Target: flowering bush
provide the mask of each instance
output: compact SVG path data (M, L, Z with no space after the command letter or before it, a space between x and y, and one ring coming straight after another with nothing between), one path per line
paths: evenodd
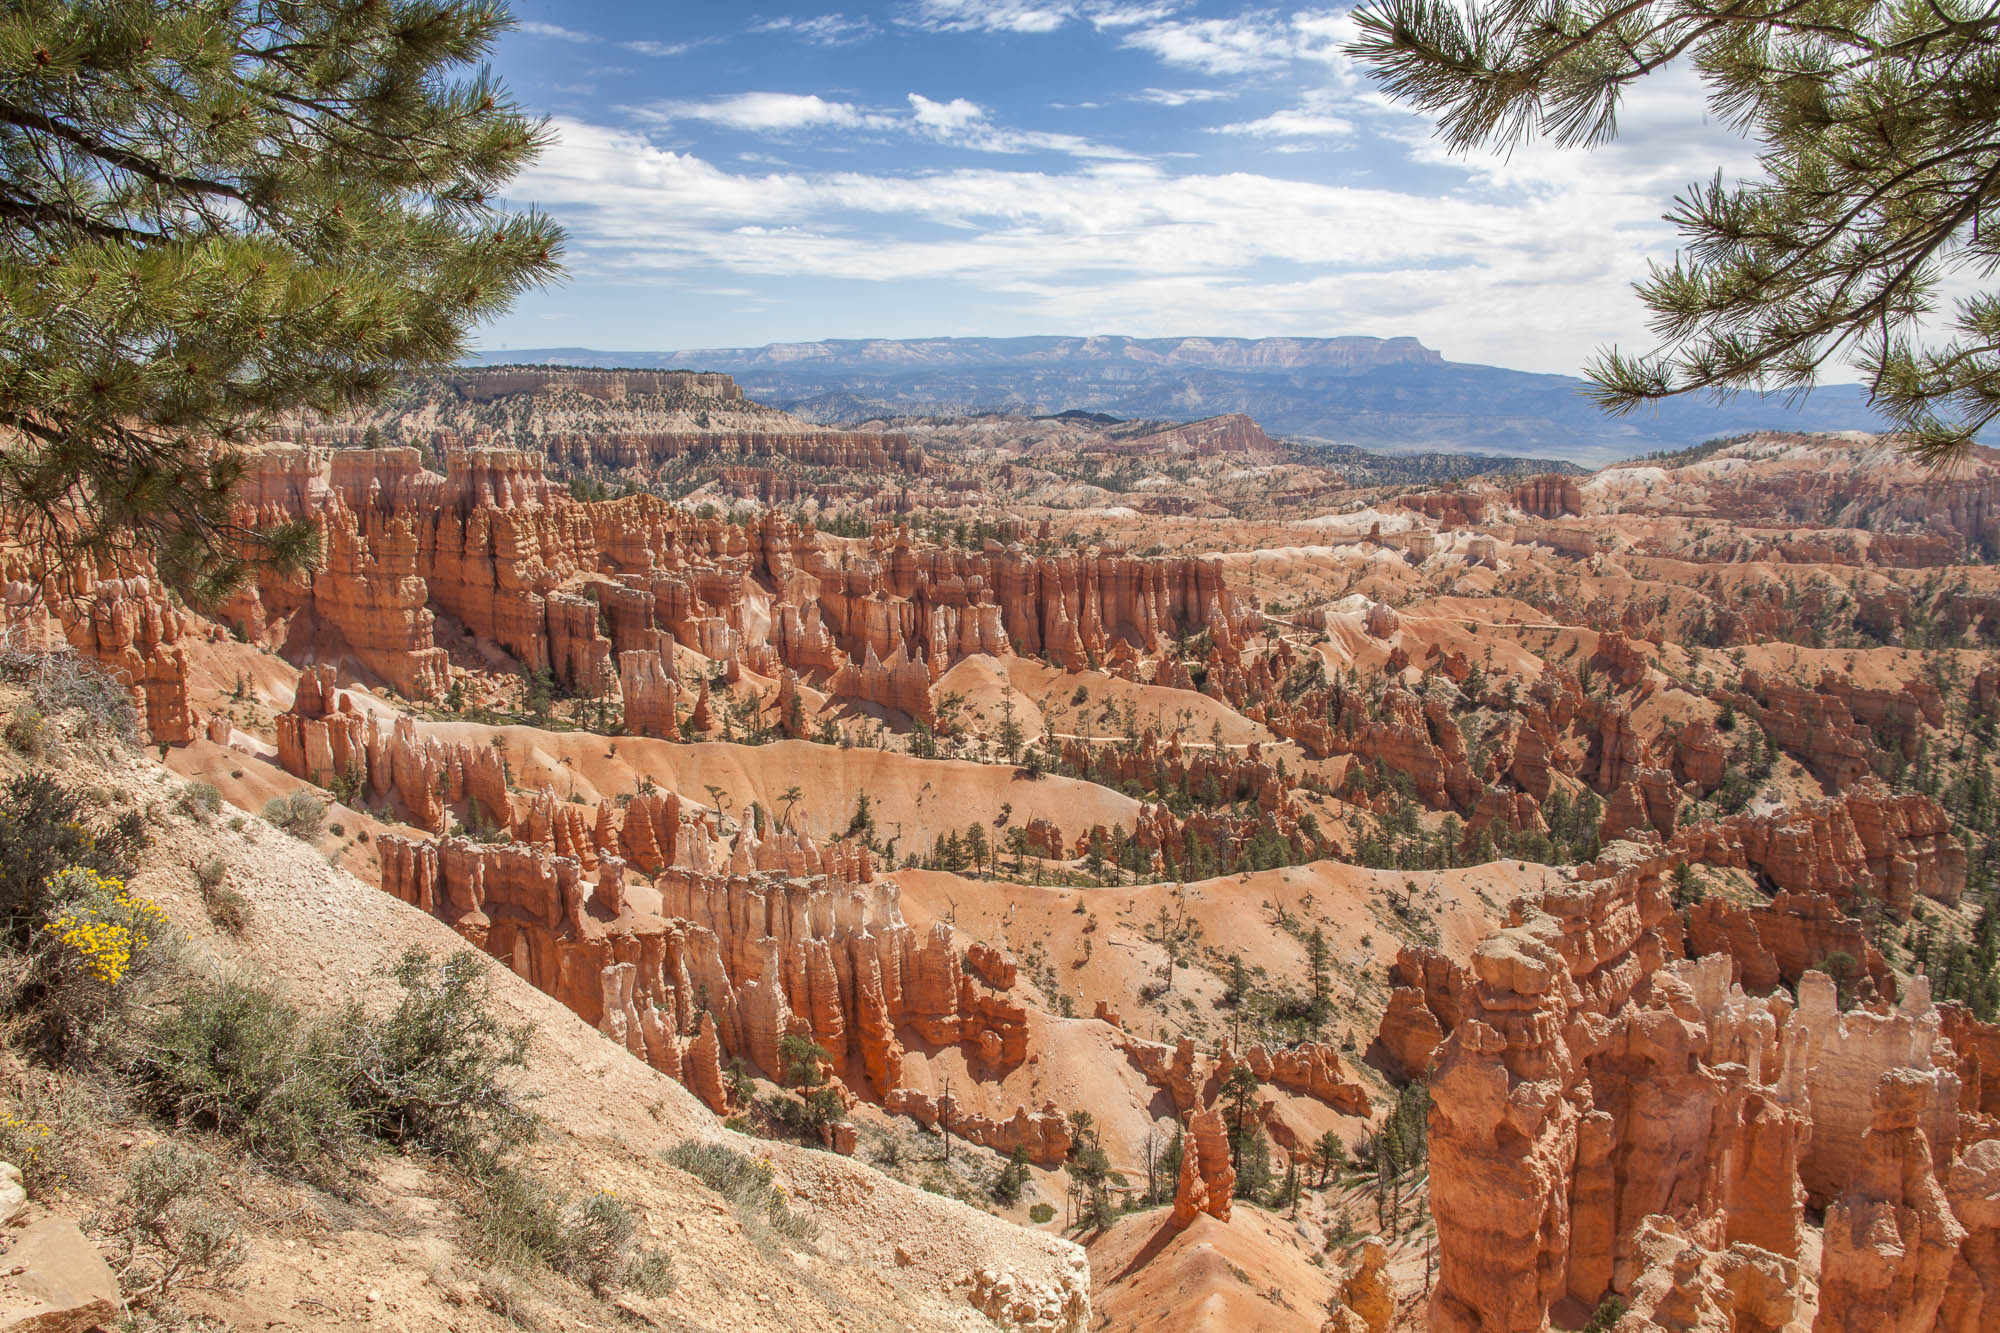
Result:
M86 866L71 866L48 877L44 923L30 935L26 970L14 1006L27 1017L31 1035L51 1058L71 1062L93 1054L118 1033L119 1021L162 964L168 933L167 915L155 904L132 893L122 880Z
M28 774L13 779L0 788L0 942L13 949L27 949L32 936L61 905L53 895L64 872L80 866L114 878L129 873L135 856L146 843L144 820L136 811L126 811L104 827L93 827L85 799L45 774Z
M63 908L48 924L47 932L74 957L73 964L66 958L56 966L75 965L108 988L122 984L166 931L166 916L152 901L134 896L120 880L85 867L73 867L53 877L50 886L52 900Z

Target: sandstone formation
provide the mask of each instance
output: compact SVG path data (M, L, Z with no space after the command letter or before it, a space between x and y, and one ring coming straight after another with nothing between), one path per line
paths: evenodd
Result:
M1355 1271L1344 1279L1341 1286L1341 1303L1357 1317L1360 1327L1368 1333L1387 1333L1396 1312L1395 1291L1386 1273L1387 1250L1379 1238L1370 1236L1361 1242L1359 1263Z
M1988 1138L1971 1145L1944 1177L1945 1193L1954 1217L1967 1233L1949 1274L1936 1325L1940 1333L1966 1333L1994 1327L2000 1320L2000 1139Z
M98 577L92 569L51 571L41 569L37 553L0 543L0 641L17 650L47 652L66 642L128 690L142 735L155 743L176 744L192 740L203 726L190 701L190 646L210 632L162 588L148 563L134 562L122 577Z
M1439 1236L1439 1280L1432 1306L1433 1329L1520 1333L1547 1328L1550 1308L1566 1300L1588 1310L1616 1291L1646 1313L1633 1328L1730 1326L1729 1301L1748 1299L1729 1272L1755 1286L1756 1320L1785 1313L1770 1295L1791 1288L1785 1263L1800 1257L1807 1199L1831 1201L1825 1270L1846 1286L1823 1295L1819 1328L1866 1327L1875 1319L1917 1319L1894 1327L1929 1328L1967 1230L1952 1219L1937 1178L1959 1150L1957 1062L1920 978L1896 1009L1840 1011L1826 973L1805 973L1796 1006L1783 990L1761 1001L1730 982L1736 966L1728 952L1680 962L1678 922L1659 889L1662 858L1616 844L1576 880L1514 904L1512 925L1476 948L1462 1014L1438 1052L1431 1087L1432 1202ZM1683 1279L1661 1286L1659 1264L1677 1265Z
M1879 783L1866 782L1853 786L1845 795L1789 807L1769 815L1743 815L1688 827L1675 840L1672 846L1690 860L1757 871L1781 892L1827 895L1845 907L1867 898L1880 901L1898 918L1907 917L1918 895L1951 905L1957 902L1965 888L1965 847L1949 832L1950 819L1935 799L1920 793L1892 794Z
M1239 1064L1247 1065L1261 1082L1320 1101L1341 1114L1366 1117L1372 1109L1366 1087L1349 1077L1336 1046L1314 1041L1290 1048L1269 1049L1259 1044L1248 1045L1239 1056L1225 1039L1211 1057L1200 1053L1191 1037L1172 1047L1119 1034L1119 1048L1150 1084L1168 1093L1178 1113L1187 1113L1213 1101L1231 1070Z
M809 1037L834 1055L836 1075L862 1077L887 1108L933 1125L948 1117L952 1133L1004 1152L1024 1147L1034 1161L1053 1166L1065 1159L1072 1139L1067 1119L1050 1106L993 1122L902 1086L904 1030L935 1046L961 1045L978 1064L1000 1072L1026 1059L1026 1011L1008 993L1012 969L968 967L946 923L919 934L903 921L894 882L876 879L866 850L780 833L758 842L746 828L726 857L693 832L703 825L676 818L671 794L649 827L676 831L673 853L652 852L670 863L647 884L625 884L626 861L578 833L571 849L528 831L512 845L480 845L455 837L431 844L385 835L378 839L384 890L438 917L655 1067L681 1079L718 1110L723 1099L718 1060L741 1056L772 1077L781 1075L780 1038ZM594 856L594 882L578 852Z
M748 528L692 516L649 495L589 504L571 501L544 478L540 458L514 449L450 449L444 477L424 470L415 449L327 451L309 448L257 453L239 505L246 526L305 519L320 528L327 557L319 572L293 580L269 576L229 606L229 616L260 641L328 635L363 668L412 699L437 697L449 679L445 651L435 643L439 615L587 698L639 691L626 706L642 727L665 728L662 677L670 677L673 645L772 676L786 667L835 694L930 719L930 681L966 655L1029 653L1071 668L1111 658L1118 644L1154 655L1173 637L1206 631L1222 650L1236 651L1245 625L1214 562L1090 554L1036 557L992 541L977 554L913 547L904 531L879 530L865 559L834 555L813 533L773 513ZM660 654L657 668L642 658L626 664L629 653Z
M1918 1333L1936 1327L1936 1315L1967 1232L1957 1221L1933 1170L1933 1154L1924 1129L1933 1087L1914 1069L1886 1070L1874 1091L1874 1109L1868 1129L1861 1138L1845 1194L1827 1211L1817 1330L1880 1329L1896 1333Z
M1511 496L1513 506L1527 514L1546 519L1553 519L1582 513L1584 508L1582 495L1573 479L1559 474L1550 474L1527 479L1515 488Z
M1210 1106L1187 1116L1181 1138L1182 1160L1171 1218L1174 1225L1184 1226L1201 1212L1226 1222L1231 1216L1235 1179L1226 1126L1219 1109Z
M1739 1240L1722 1249L1707 1249L1684 1236L1671 1218L1656 1215L1643 1220L1634 1245L1640 1264L1624 1316L1615 1327L1621 1333L1724 1333L1756 1329L1776 1333L1807 1333L1799 1321L1799 1273L1796 1263Z

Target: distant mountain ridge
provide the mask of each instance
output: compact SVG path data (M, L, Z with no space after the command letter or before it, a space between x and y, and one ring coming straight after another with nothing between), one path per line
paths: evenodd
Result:
M1827 386L1796 402L1780 394L1672 400L1622 418L1608 417L1583 395L1581 379L1449 361L1414 338L1137 338L1102 335L1086 337L860 339L653 352L558 348L511 350L474 358L482 364L531 361L564 365L694 369L732 373L748 396L823 423L845 425L880 416L947 415L993 411L1039 415L1071 410L1182 421L1244 412L1274 436L1391 452L1482 452L1558 458L1594 465L1754 430L1883 430L1859 386Z

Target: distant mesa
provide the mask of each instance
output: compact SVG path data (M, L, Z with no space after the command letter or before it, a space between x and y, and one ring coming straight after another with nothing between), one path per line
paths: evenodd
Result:
M752 347L616 352L576 347L522 350L485 360L531 360L573 367L695 368L732 374L747 396L828 425L851 425L875 418L1000 413L1069 420L1099 417L1185 421L1244 413L1274 436L1391 452L1474 452L1570 460L1592 466L1755 430L1818 431L1885 428L1857 385L1829 385L1796 402L1782 394L1676 399L1616 419L1605 414L1583 393L1580 379L1451 361L1412 337L1277 338L1050 336L1019 338L836 339Z

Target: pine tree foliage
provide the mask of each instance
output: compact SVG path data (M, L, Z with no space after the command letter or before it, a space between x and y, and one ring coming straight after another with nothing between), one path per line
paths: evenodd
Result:
M244 465L230 445L286 411L339 411L382 396L406 371L456 361L467 329L556 272L562 235L548 219L497 207L495 193L550 140L546 126L514 105L480 63L513 19L496 0L16 0L0 12L0 506L26 529L13 535L65 559L150 546L171 584L211 599L242 577L246 555L294 563L311 558L310 536L296 526L252 535L231 529L228 496Z
M1677 393L1750 389L1802 392L1831 364L1849 363L1867 375L1874 406L1908 433L1908 451L1934 465L1959 459L1977 431L2000 415L2000 292L1976 291L1941 309L1940 291L1969 289L1989 278L2000 251L2000 11L1979 0L1395 0L1374 0L1355 13L1361 35L1350 52L1382 77L1392 95L1438 117L1440 134L1455 150L1544 136L1562 145L1597 145L1615 136L1620 98L1630 83L1680 61L1705 81L1711 111L1759 145L1761 174L1738 184L1717 177L1689 188L1667 215L1684 237L1683 253L1637 286L1663 345L1646 355L1604 351L1589 368L1595 398L1616 413Z

